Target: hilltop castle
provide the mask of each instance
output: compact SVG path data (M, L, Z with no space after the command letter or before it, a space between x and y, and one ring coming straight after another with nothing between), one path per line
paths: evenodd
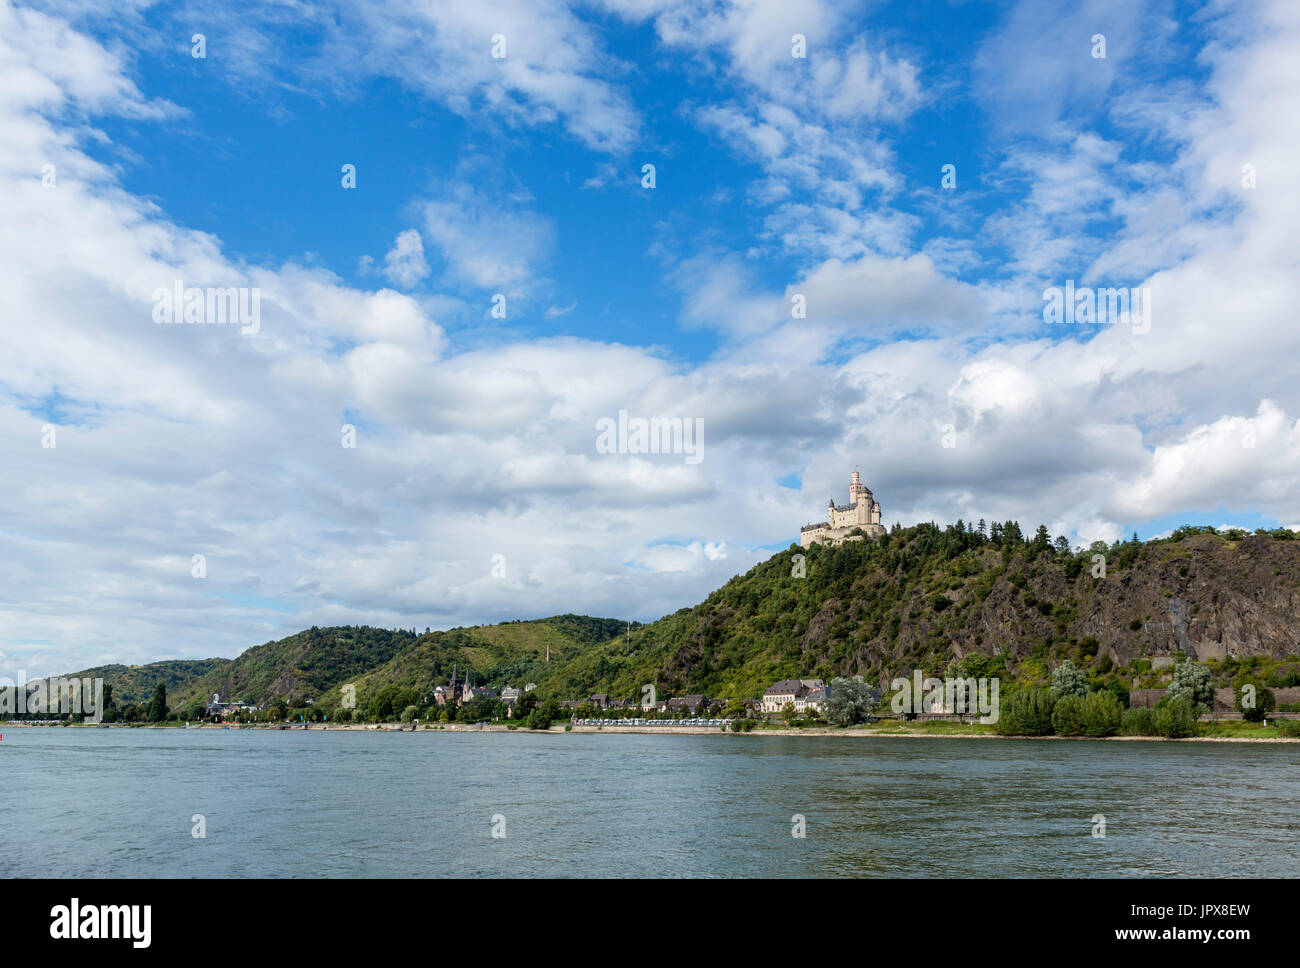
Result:
M881 523L882 506L874 500L872 493L860 480L859 472L855 470L852 474L849 492L849 504L836 506L833 497L829 501L827 521L803 526L801 530L800 543L805 549L815 543L841 544L846 540L861 540L861 536L848 537L851 532L859 528L869 538L876 538L885 534L886 530Z

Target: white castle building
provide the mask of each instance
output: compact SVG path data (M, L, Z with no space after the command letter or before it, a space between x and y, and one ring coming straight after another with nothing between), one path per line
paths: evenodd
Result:
M850 533L859 528L869 539L885 535L886 530L881 523L882 506L874 500L872 493L860 480L859 472L855 470L852 474L849 492L849 503L845 505L836 505L833 498L829 501L827 521L803 526L799 543L806 548L818 542L838 545L847 540L861 540L861 536L849 537Z

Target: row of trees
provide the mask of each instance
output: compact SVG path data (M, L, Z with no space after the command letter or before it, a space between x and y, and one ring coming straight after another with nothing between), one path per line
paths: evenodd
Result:
M995 730L1002 735L1049 735L1098 737L1117 735L1185 737L1195 734L1197 719L1212 708L1214 692L1209 670L1189 660L1175 666L1173 680L1167 693L1154 708L1136 708L1125 710L1113 692L1104 689L1090 690L1084 673L1067 658L1053 670L1048 687L1029 687L1013 692L1003 700Z
M113 699L111 684L104 684L102 721L110 723L156 723L182 721L187 718L198 718L199 713L189 716L177 710L171 710L168 705L166 687L164 683L158 682L152 698L147 704L126 703L119 707ZM79 715L72 718L83 721L85 716Z

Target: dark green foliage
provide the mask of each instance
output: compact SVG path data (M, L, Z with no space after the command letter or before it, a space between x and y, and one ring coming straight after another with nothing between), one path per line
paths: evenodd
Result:
M164 684L170 693L177 694L181 687L214 670L229 664L229 659L212 658L192 660L165 660L144 665L127 666L119 664L94 667L70 674L79 678L102 678L105 683L106 695L111 688L116 703L120 706L126 704L144 705L151 700L158 683Z
M312 628L289 637L251 648L236 658L178 689L176 698L181 701L218 694L224 699L239 699L256 703L278 696L293 701L318 698L322 693L386 662L402 648L414 642L416 638L410 631L361 627Z
M1119 731L1123 712L1119 702L1111 692L1097 691L1082 697L1068 693L1057 698L1052 715L1052 726L1056 735L1100 737L1113 735Z
M1283 688L1300 685L1300 663L1290 663L1277 666L1269 675L1266 683L1273 688Z
M557 702L552 697L533 707L523 721L525 728L543 730L549 729L553 722L562 718L562 713Z
M1001 701L1000 715L995 727L996 732L1005 735L1049 735L1053 732L1052 717L1054 702L1050 691L1046 688L1032 687L1014 692Z
M1172 699L1167 698L1161 701L1155 710L1154 724L1156 733L1167 738L1182 738L1194 735L1196 731L1197 713L1195 704L1187 697Z
M1122 720L1123 710L1119 701L1111 692L1102 690L1088 694L1082 701L1080 715L1082 734L1091 737L1099 737L1115 735L1119 731Z
M622 619L598 618L583 615L565 614L540 620L540 622L554 627L574 642L587 645L598 644L622 635L628 628L628 623ZM629 625L633 631L642 627L642 623L633 621Z
M1185 525L1176 529L1172 532L1167 540L1172 541L1180 541L1188 537L1205 534L1218 534L1217 529L1212 526L1199 526Z
M1262 722L1268 714L1276 708L1276 696L1271 690L1259 683L1244 683L1243 688L1237 689L1237 707L1246 721L1253 722ZM1244 688L1245 685L1253 686L1253 701L1251 697L1252 690Z
M1084 700L1075 694L1062 694L1056 700L1051 717L1052 730L1056 735L1065 736L1075 736L1082 735L1084 731L1083 714Z
M147 715L149 722L163 722L167 717L168 710L167 701L167 691L164 683L160 682L156 686L152 700L149 705Z
M1145 707L1127 709L1123 715L1121 729L1122 735L1139 736L1158 736L1155 720L1155 711Z

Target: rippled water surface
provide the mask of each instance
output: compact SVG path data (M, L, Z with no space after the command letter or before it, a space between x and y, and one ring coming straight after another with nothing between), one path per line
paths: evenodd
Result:
M567 876L1300 876L1300 744L1111 743L811 737L106 729L0 728L4 793L0 797L0 876ZM206 818L206 839L191 837L195 813ZM1095 814L1105 816L1106 838L1092 837ZM505 838L492 838L493 815L504 816ZM805 817L806 837L791 836L795 814Z

